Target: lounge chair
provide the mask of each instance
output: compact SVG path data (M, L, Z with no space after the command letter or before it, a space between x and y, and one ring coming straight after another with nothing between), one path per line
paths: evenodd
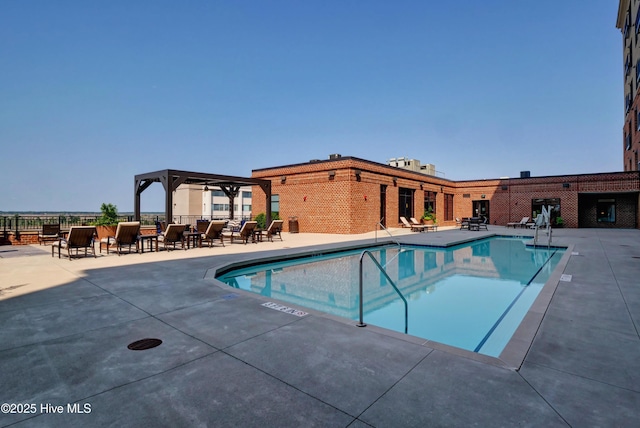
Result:
M205 233L210 223L210 221L206 220L197 220L196 225L196 231L202 234Z
M272 242L273 242L273 236L276 235L282 240L281 233L283 226L284 221L282 220L273 220L269 226L266 231L262 232L266 234L268 240Z
M253 238L253 233L257 225L257 221L246 221L242 226L238 232L231 230L232 231L222 233L223 239L228 238L232 244L233 240L240 238L244 243L244 244L248 243L249 238L252 238L254 243L257 242Z
M38 241L40 245L49 241L57 241L60 236L60 224L43 224L42 230L38 236Z
M206 242L211 248L214 244L214 240L219 240L224 247L224 242L222 236L222 231L226 223L225 221L212 221L207 224L207 227L204 233L202 233L201 238L202 242Z
M467 226L469 231L479 231L480 229L480 224L482 220L480 217L472 217L468 219L468 226Z
M462 218L460 222L460 230L465 229L469 229L469 218Z
M86 251L90 249L95 259L96 256L94 242L94 237L96 234L96 226L72 226L66 238L60 238L57 243L52 245L52 257L54 256L54 252L57 247L58 251L58 257L61 258L61 250L66 249L70 261L74 256L72 250L75 249L75 257L80 257L79 250L84 248L84 255L87 256L88 252Z
M437 231L437 226L435 223L431 224L422 224L416 219L412 217L410 219L412 226L424 227L425 230L430 231L428 230Z
M176 244L180 244L182 249L186 250L185 242L184 233L186 229L186 225L182 224L169 224L166 228L164 233L158 237L158 241L163 244L164 248L167 250L169 249L168 245L172 245L172 249L176 249Z
M117 254L121 256L122 247L127 246L130 253L131 252L131 248L134 244L136 248L136 254L140 250L139 246L140 224L139 220L134 222L119 222L114 236L105 237L100 240L100 253L104 245L107 250L107 254L109 254L109 247L115 244Z
M404 217L400 217L401 222L403 223L403 227L406 227L404 226L411 228L411 231L415 231L422 232L424 231L426 227L423 225L413 225Z
M507 227L511 227L515 228L519 226L520 227L522 228L526 226L527 222L529 221L529 217L528 216L522 218L521 221L517 222L511 222L507 223Z
M488 219L487 217L483 217L478 224L478 230L483 229L488 231Z

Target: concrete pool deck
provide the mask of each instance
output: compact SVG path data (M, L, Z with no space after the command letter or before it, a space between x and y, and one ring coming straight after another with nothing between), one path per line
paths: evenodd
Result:
M418 343L412 338L374 328L357 328L352 323L312 311L302 318L260 306L265 301L211 280L212 269L236 261L373 241L374 234L351 236L284 233L284 241L189 250L68 260L51 257L50 246L0 247L0 405L0 426L316 426L329 427L470 426L636 426L640 414L640 230L555 229L554 244L574 246L562 274L571 275L571 281L559 281L519 370L445 347ZM531 231L492 226L488 232L445 230L419 234L396 228L391 233L401 242L439 245L489 234L533 235ZM145 351L130 351L127 344L149 337L162 339L162 345ZM378 232L379 240L389 240L388 235Z

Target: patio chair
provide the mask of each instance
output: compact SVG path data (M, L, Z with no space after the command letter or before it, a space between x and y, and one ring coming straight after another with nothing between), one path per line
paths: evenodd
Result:
M134 244L136 248L136 254L140 250L139 246L140 224L139 220L134 222L122 222L118 223L115 235L100 239L100 253L102 250L103 246L106 246L107 254L109 254L109 247L115 244L117 254L121 256L122 247L128 246L128 251L131 252L131 248Z
M273 236L276 235L280 238L281 242L283 240L281 234L281 233L283 226L284 221L282 220L273 220L269 226L266 231L262 232L266 234L268 240L272 242L273 242Z
M257 226L257 221L246 221L242 226L238 232L232 230L228 232L222 232L223 239L228 238L232 244L234 239L240 238L246 246L250 237L254 243L256 242L253 236L254 231Z
M469 218L462 218L460 221L460 230L465 229L469 229Z
M507 223L507 227L511 227L516 228L517 226L521 227L521 228L526 226L527 222L529 221L529 217L527 216L528 217L524 217L518 222L511 222Z
M413 225L404 217L400 217L401 222L403 223L403 227L407 227L411 228L411 231L415 231L422 232L425 230L425 226L421 225Z
M203 233L205 233L210 223L210 221L208 220L197 220L196 225L196 232Z
M52 258L57 247L58 251L58 257L61 258L61 250L66 249L70 261L74 257L72 249L73 251L75 248L75 257L80 257L79 250L84 248L84 255L88 256L88 251L90 249L95 259L96 256L94 242L94 237L96 234L96 226L72 226L66 238L60 238L57 243L52 245Z
M436 231L437 231L437 226L435 223L431 224L422 224L416 219L412 217L410 219L412 225L415 226L420 227L424 227L424 230L429 231L429 230Z
M165 249L169 251L169 245L171 245L173 250L176 248L176 244L180 244L182 249L186 250L184 234L187 226L183 224L169 224L163 234L158 237L159 243L162 243Z
M482 217L478 225L478 230L483 229L488 231L488 218L486 217Z
M222 235L222 231L226 223L225 221L210 221L207 225L205 232L201 236L202 242L207 242L208 246L212 247L215 240L219 240L224 247L224 243Z
M42 231L38 235L38 241L40 245L49 241L57 241L60 236L60 224L43 224Z

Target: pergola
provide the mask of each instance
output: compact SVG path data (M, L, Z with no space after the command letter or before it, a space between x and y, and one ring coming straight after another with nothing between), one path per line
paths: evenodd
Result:
M234 198L238 195L238 191L241 186L256 185L260 187L265 194L266 200L266 221L269 225L271 221L271 181L261 179L230 176L196 172L191 172L167 169L158 171L141 174L135 176L134 198L134 209L135 219L139 221L141 217L140 206L141 193L149 187L153 182L161 182L165 190L165 220L170 223L173 218L173 192L182 184L195 184L204 186L217 186L229 197L230 203L230 215L233 219L234 211Z

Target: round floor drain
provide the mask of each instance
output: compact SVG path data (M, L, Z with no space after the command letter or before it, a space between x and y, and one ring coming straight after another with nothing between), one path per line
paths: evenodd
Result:
M162 344L162 340L153 338L145 338L132 343L127 346L128 349L138 351L142 350L146 350L157 347Z

